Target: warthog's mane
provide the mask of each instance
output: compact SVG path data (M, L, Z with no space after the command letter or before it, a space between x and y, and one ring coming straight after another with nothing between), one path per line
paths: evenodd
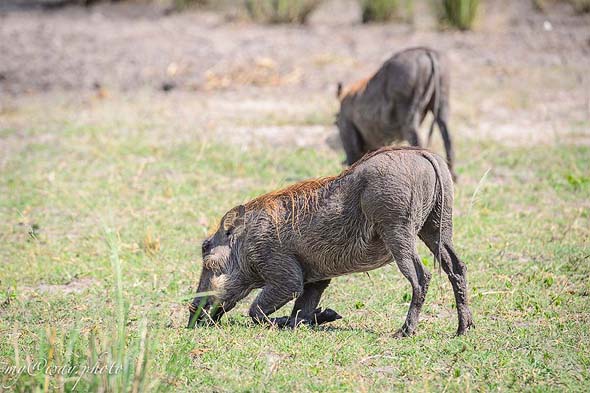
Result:
M279 223L281 216L281 211L285 201L290 201L291 217L294 225L299 217L304 213L308 212L317 207L318 195L318 190L343 174L336 176L329 176L304 180L293 184L281 189L264 194L244 204L247 210L255 210L262 209L270 216L275 224Z
M341 93L338 98L341 100L345 98L347 96L354 94L358 94L364 92L369 81L374 75L372 75L356 81L349 85L345 87Z
M282 215L281 214L285 202L290 202L291 220L294 225L297 223L301 215L307 213L312 212L318 208L318 192L325 186L348 175L359 165L371 158L377 155L385 152L400 151L409 151L430 152L426 149L408 146L387 146L368 153L348 168L337 175L309 179L298 182L281 189L264 194L246 203L245 206L247 210L263 210L271 217L272 221L276 224L280 223Z

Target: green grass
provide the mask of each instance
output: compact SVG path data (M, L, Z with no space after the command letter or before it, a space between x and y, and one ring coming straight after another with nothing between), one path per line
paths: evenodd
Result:
M590 0L570 0L570 3L573 5L576 12L581 13L579 14L586 13L590 13Z
M471 29L477 15L477 11L479 4L479 0L442 0L442 6L440 6L440 13L441 21L460 30L469 30Z
M395 16L399 8L399 4L398 0L361 0L362 15L362 19L363 23L374 22L372 21L382 22L390 20Z
M319 6L322 0L245 0L245 6L249 15L254 21L273 24L280 23L298 23L303 24L314 10Z
M71 122L56 117L43 127L0 129L1 143L15 143L0 172L0 338L0 382L25 392L47 387L72 391L76 379L35 373L15 378L2 372L7 365L50 357L56 365L81 365L103 354L124 368L114 375L83 375L76 391L93 391L105 386L115 391L132 390L137 382L144 390L209 391L476 390L588 391L590 375L590 147L573 145L510 147L493 142L457 138L460 182L456 188L455 243L461 256L468 265L471 304L477 328L464 337L455 338L456 320L452 291L446 278L435 273L416 337L394 340L393 333L402 324L408 305L409 285L394 266L334 280L321 303L340 312L345 318L324 328L280 331L253 326L245 315L247 301L229 314L220 327L186 330L186 304L195 290L200 270L200 241L227 209L263 192L300 179L339 172L343 153L321 148L262 147L248 150L215 144L201 136L175 143L176 129L165 130L149 120L128 123L94 120ZM421 245L419 252L432 270L432 258Z
M359 0L361 11L361 19L363 23L384 22L393 21L395 20L413 23L414 13L414 0Z

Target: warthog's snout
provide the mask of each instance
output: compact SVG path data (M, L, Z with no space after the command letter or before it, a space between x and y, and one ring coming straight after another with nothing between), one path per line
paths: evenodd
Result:
M223 310L218 304L213 302L210 296L197 296L189 305L189 318L187 328L194 328L196 324L200 326L209 325L215 323L220 319L223 314Z

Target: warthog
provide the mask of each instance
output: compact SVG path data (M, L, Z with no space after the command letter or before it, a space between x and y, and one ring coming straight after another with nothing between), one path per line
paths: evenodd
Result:
M449 86L450 80L445 58L433 49L419 47L407 49L391 56L373 76L359 81L342 90L342 84L338 85L338 96L341 106L336 121L346 155L346 162L350 165L362 157L365 153L390 144L396 141L406 141L413 146L422 146L418 132L419 127L429 111L433 113L434 119L431 125L428 140L429 145L435 122L440 129L445 146L447 161L454 179L457 179L453 168L454 156L451 138L448 129L449 105Z
M299 323L317 324L339 318L333 310L321 311L317 308L322 294L333 278L347 274L370 271L395 261L399 269L412 285L412 298L407 317L397 336L406 336L414 333L432 275L422 263L416 248L416 237L420 237L437 259L452 283L459 317L458 334L462 334L473 325L467 299L466 267L453 249L452 231L453 182L443 158L426 150L415 148L385 147L367 155L339 175L300 182L281 190L263 195L245 204L233 208L223 216L218 230L203 243L203 267L196 297L190 306L189 328L196 322L216 321L255 288L262 288L249 310L250 317L256 322L295 326ZM296 299L291 316L280 318L268 317L292 299Z

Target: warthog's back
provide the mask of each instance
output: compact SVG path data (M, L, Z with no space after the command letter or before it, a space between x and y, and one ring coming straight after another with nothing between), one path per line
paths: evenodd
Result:
M437 202L437 176L432 162L426 158L431 156L435 164L443 161L434 157L431 152L415 149L389 147L371 154L337 177L316 180L311 191L309 182L293 186L295 193L280 191L275 194L275 203L265 216L273 216L274 225L267 226L267 237L281 237L278 246L299 256L308 281L313 281L355 272L372 270L391 261L391 256L384 246L381 234L387 227L396 225L396 222L411 222L417 233Z
M355 83L345 90L341 97L342 105L341 109L342 114L353 121L365 144L366 150L373 150L396 141L401 141L405 137L402 130L412 122L415 114L419 113L422 120L431 97L426 94L432 76L432 64L429 56L439 56L436 52L423 48L413 48L398 53L391 57L372 77Z
M454 157L451 137L448 128L449 106L449 87L450 83L449 70L445 56L435 50L423 47L405 49L393 55L372 76L352 84L343 90L339 84L338 95L341 108L335 120L346 155L346 161L349 165L357 161L366 153L395 142L406 141L412 146L422 146L419 129L427 114L432 113L433 119L428 137L429 143L434 129L434 124L438 125L444 143L449 166L452 172Z

